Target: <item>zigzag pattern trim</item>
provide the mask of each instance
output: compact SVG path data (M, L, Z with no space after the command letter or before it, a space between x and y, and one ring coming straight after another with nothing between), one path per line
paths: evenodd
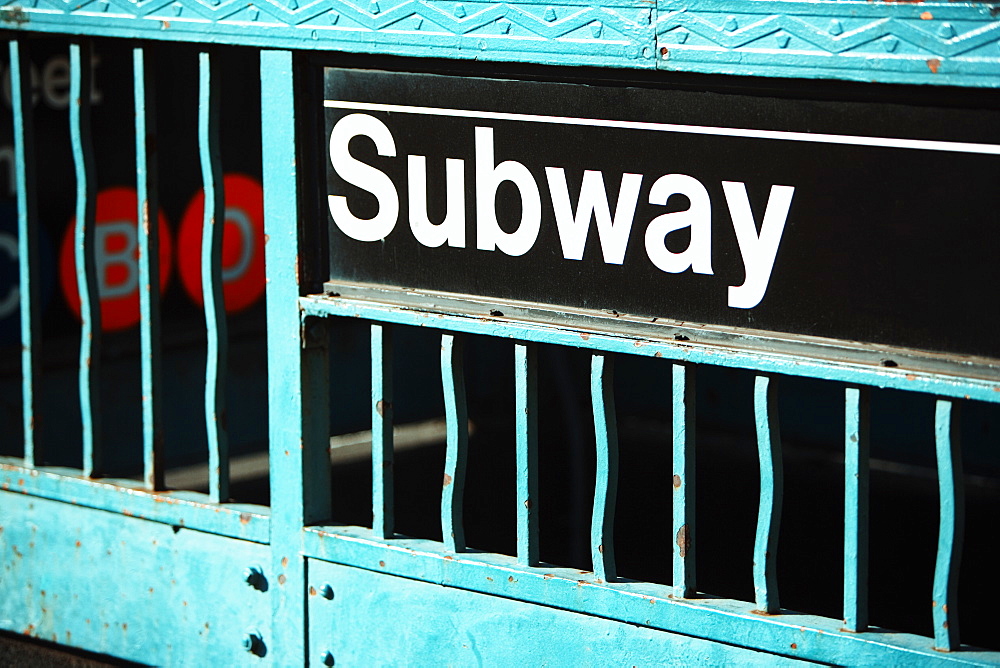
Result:
M603 65L766 76L822 77L1000 87L1000 20L983 3L937 2L914 4L811 0L700 0L692 10L692 0L658 0L659 10L643 0L615 0L615 5L590 5L584 0L561 0L564 4L541 2L481 2L467 0L0 0L0 25L17 29L162 39L200 40L203 34L214 42L315 49L503 60L572 65Z
M3 4L7 6L32 4L32 10L82 15L95 15L188 22L205 22L221 24L236 24L247 27L276 25L321 28L325 34L362 29L374 32L394 32L393 25L411 18L425 21L436 27L435 32L466 36L496 23L495 34L521 38L532 37L547 40L558 40L582 29L587 29L587 37L578 37L573 41L622 42L621 38L608 40L604 38L607 31L624 36L637 37L651 45L652 9L640 8L629 11L635 18L629 18L616 8L543 4L526 4L496 3L470 11L463 2L429 2L425 0L407 0L388 7L385 0L373 0L364 8L342 0L313 2L299 9L295 0L289 6L268 0L252 4L236 0L196 1L148 0L139 4L124 0L89 0L74 7L61 0L14 0Z
M811 21L792 15L773 15L761 17L741 28L733 15L718 14L710 18L685 11L675 11L659 18L656 27L657 36L661 39L669 34L676 40L684 41L686 32L695 34L726 50L739 50L767 36L782 33L801 40L829 54L842 54L879 41L902 40L923 49L930 55L951 58L1000 40L1000 20L985 23L963 33L958 33L952 21L888 18L874 20L850 30L843 30L843 24L837 19L823 18L827 28L820 28ZM880 49L884 54L887 49L883 45Z

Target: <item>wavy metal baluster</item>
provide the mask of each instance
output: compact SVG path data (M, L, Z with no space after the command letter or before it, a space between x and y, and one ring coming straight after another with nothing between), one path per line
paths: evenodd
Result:
M442 504L442 533L446 549L453 552L460 552L466 549L463 521L463 499L465 483L468 445L468 422L464 376L463 349L463 338L459 335L443 334L441 348L441 363L447 434L445 471L443 479Z
M24 465L30 469L43 462L43 453L35 438L36 423L34 394L35 380L38 376L38 347L36 343L40 338L39 297L37 192L35 174L35 137L33 120L30 63L26 47L18 40L11 40L9 46L12 108L15 158L14 162L18 217L18 238L19 286L9 299L20 299L20 310L23 417Z
M673 534L675 539L673 554L673 579L674 597L689 598L696 592L695 563L695 446L694 433L695 419L694 368L681 364L673 364L672 371L673 428L673 475L672 479L673 499Z
M869 534L869 440L870 405L869 389L865 387L847 387L845 394L845 520L844 543L844 621L846 630L857 632L866 631L868 623L868 556Z
M939 486L940 522L932 604L935 644L935 648L944 651L954 651L960 647L958 605L958 582L964 531L964 490L959 425L959 405L949 400L940 399L936 401L935 418L935 436Z
M99 393L101 333L101 313L98 289L95 244L95 185L90 125L92 80L91 45L85 41L69 45L70 75L70 137L76 176L76 226L74 239L77 282L81 313L81 339L79 381L82 429L83 476L94 477L100 474L102 467L102 444L100 422Z
M614 521L618 480L618 444L613 382L614 359L611 355L593 354L591 361L591 394L594 416L597 458L595 492L591 528L591 549L593 569L597 579L607 582L616 579L616 568L614 548Z
M759 612L776 613L780 610L778 594L776 566L778 541L783 493L783 473L776 399L777 382L767 376L756 376L754 402L760 469L760 494L759 511L754 550L754 584L756 605Z
M207 332L207 350L205 404L209 459L209 496L213 503L223 502L229 498L229 469L228 442L225 420L225 374L227 358L227 331L222 289L221 260L224 220L224 208L219 149L219 129L221 82L214 82L210 52L200 52L199 57L199 103L198 128L199 150L205 195L201 263L201 274Z
M393 417L392 330L390 325L372 324L371 333L372 460L373 533L382 538L391 538L394 534L394 482Z
M514 348L515 376L516 469L517 475L516 509L517 515L517 551L518 563L525 566L535 566L539 560L538 486L538 443L537 346L531 343L517 343Z
M152 87L153 79L145 58L145 49L137 46L133 51L133 62L136 148L137 219L140 223L138 236L139 256L138 268L139 280L140 329L143 429L143 481L148 489L155 490L164 488L160 384L161 358L159 234L155 109L155 100Z

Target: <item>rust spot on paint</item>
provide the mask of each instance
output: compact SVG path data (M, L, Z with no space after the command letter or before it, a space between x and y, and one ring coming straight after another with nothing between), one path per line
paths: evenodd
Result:
M283 568L287 568L289 561L287 557L283 557L281 561L281 565Z
M269 241L269 235L265 234L264 237L264 244L266 245Z
M792 650L797 649L797 644L795 643L791 643L790 647L791 647Z
M544 580L548 580L553 578L556 576L555 575L551 573L547 573L542 575Z
M936 74L941 66L941 60L937 58L933 58L926 61L928 67L932 73Z
M946 629L949 627L949 624L947 620L942 623L942 627Z
M286 577L283 573L278 576L278 581L279 585L284 585L286 581Z
M24 635L31 635L33 632L35 627L31 624L29 624L25 629L23 632Z
M945 603L942 607L942 611L946 613L947 613L948 609L948 605L946 604Z
M934 18L932 13L929 11L925 11L920 14L920 18L923 20L931 20Z
M686 524L680 527L677 533L676 539L676 543L678 547L680 557L685 558L690 547L690 536Z
M589 340L590 336L589 334L581 332L580 335L581 339L582 339L585 341Z
M662 352L659 352L659 351L655 353L654 357L661 358L662 356Z
M376 404L376 410L379 416L384 416L384 410L391 409L391 402L386 402L380 399Z
M452 480L452 477L448 474L444 474L443 479L443 487L446 487L451 484Z
M673 475L673 487L676 488L680 488L682 483L681 477L677 474Z
M508 582L512 583L516 582L515 578L513 576L509 576L508 578Z
M314 586L310 586L308 591L310 596L314 596L318 593Z
M241 513L240 516L240 523L245 525L250 523L251 519L251 515L247 513Z
M385 566L385 562L383 561L379 561L378 563L380 567L384 568Z
M445 555L442 559L447 560L451 561L455 558L449 555Z
M486 578L488 582L493 582L493 578L488 576Z
M905 378L910 381L916 380L917 376L914 374L907 374L906 373Z
M530 498L524 501L524 506L529 510L532 506L532 502Z
M122 623L121 626L123 631L127 631L128 626L127 623Z

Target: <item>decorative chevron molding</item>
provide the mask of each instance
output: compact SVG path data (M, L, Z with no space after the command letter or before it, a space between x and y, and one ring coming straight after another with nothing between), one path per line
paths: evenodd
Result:
M594 65L767 76L827 78L1000 87L1000 15L994 17L989 4L952 2L890 3L847 0L659 0L655 7L642 0L618 0L600 5L574 0L552 3L418 0L19 0L0 0L0 25L14 29L186 41L209 41L286 48L530 62L561 65Z
M793 48L822 52L832 55L854 52L881 54L896 52L902 43L930 56L956 57L985 46L997 47L1000 42L1000 21L969 25L948 21L934 21L929 11L926 19L909 19L889 18L866 21L858 25L858 20L780 15L754 16L726 14L710 15L694 15L688 12L669 12L657 21L656 35L660 41L686 44L690 35L698 36L689 44L704 42L727 50Z
M684 8L661 8L656 23L657 50L663 69L771 74L777 71L785 76L842 78L921 83L939 83L1000 87L1000 18L986 5L931 3L882 5L871 3L780 3L751 1L739 3L712 3L719 11L695 11ZM758 13L748 12L758 7L765 11Z

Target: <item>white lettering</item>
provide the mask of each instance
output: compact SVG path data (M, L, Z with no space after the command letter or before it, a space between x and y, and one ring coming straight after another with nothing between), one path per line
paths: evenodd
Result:
M7 177L5 180L0 176L0 183L6 182L6 194L10 197L14 197L16 193L16 170L14 148L8 144L7 146L0 146L0 166L5 166L7 169Z
M330 212L336 225L348 236L359 241L376 241L385 238L395 228L399 209L398 194L390 178L385 173L352 157L349 152L349 141L356 136L366 136L374 142L378 155L394 157L396 153L395 144L389 128L376 118L366 114L353 113L339 120L332 130L330 140L330 160L335 171L346 182L361 188L375 195L379 205L379 210L376 216L370 219L357 218L350 212L345 196L328 196Z
M563 254L566 259L582 260L592 218L596 219L604 260L608 264L623 264L643 176L627 173L623 174L614 220L612 220L602 171L585 170L575 216L572 211L564 169L556 167L546 167L546 173Z
M728 291L728 306L736 308L752 308L759 304L766 292L790 206L794 190L792 186L772 185L759 236L744 182L722 182L724 191L745 267L745 280L742 286L729 286Z
M44 66L43 71L42 83L43 95L48 105L54 109L67 109L69 102L70 74L68 58L64 56L57 56L50 59ZM92 79L92 102L100 99L100 95L96 92L96 79ZM96 64L93 72L96 77Z
M137 245L137 232L136 225L133 221L124 220L120 221L107 222L96 225L95 230L97 254L96 258L98 285L98 294L101 300L119 298L129 295L138 289L138 271L136 255ZM108 281L108 268L115 265L123 267L126 272L126 279L113 285ZM108 240L114 236L124 237L125 242L124 247L114 253L108 251Z
M409 186L408 195L409 221L413 236L423 245L432 248L442 246L446 241L450 247L465 247L465 199L464 160L450 158L446 159L446 214L442 223L434 224L430 222L427 211L427 191L426 156L408 155L408 176Z
M645 234L645 248L650 261L660 270L670 273L681 273L691 268L694 273L712 275L713 271L711 263L711 203L709 195L703 184L691 176L680 174L668 174L657 179L650 191L649 204L666 205L673 195L682 195L688 198L690 205L687 210L662 214L650 221ZM691 238L687 249L680 253L675 253L666 248L665 238L668 234L685 227L690 227Z
M18 311L20 299L19 286L17 281L14 281L8 291L7 294L0 298L0 319L6 318ZM16 236L5 232L0 232L0 251L7 255L14 263L18 263L18 246Z
M498 248L509 256L521 256L531 249L538 235L541 219L541 204L538 188L529 170L521 163L509 160L495 166L493 128L475 127L476 169L477 247L481 250L493 251ZM521 201L521 219L517 230L509 234L500 228L496 215L496 192L503 181L510 181L519 189Z
M221 269L221 276L224 284L238 279L243 276L249 266L253 256L254 234L252 222L244 210L234 207L226 207L225 212L225 224L234 226L238 229L240 241L239 245L240 253L235 262L228 267L224 266Z

